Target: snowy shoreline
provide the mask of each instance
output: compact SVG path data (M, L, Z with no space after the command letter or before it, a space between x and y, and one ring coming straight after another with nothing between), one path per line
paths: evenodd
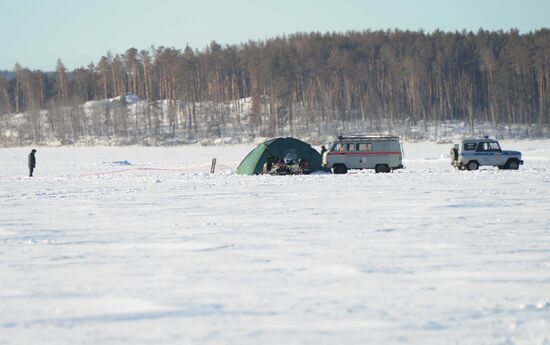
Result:
M344 175L319 174L303 176L241 176L234 173L236 165L255 145L152 147L38 147L35 179L25 178L27 147L0 149L0 305L0 343L11 344L147 344L199 343L204 344L420 344L525 343L544 344L550 342L550 194L550 140L503 140L502 148L523 151L525 163L517 172L485 167L475 172L453 170L447 154L451 145L428 142L405 143L405 169L384 175L365 170ZM221 165L215 174L208 173L213 156Z

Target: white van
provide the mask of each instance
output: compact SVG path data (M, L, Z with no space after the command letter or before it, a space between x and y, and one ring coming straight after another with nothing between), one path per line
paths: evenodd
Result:
M343 174L347 173L348 169L373 169L378 173L387 173L393 170L402 168L403 150L399 138L394 136L374 135L368 135L364 136L339 136L337 141L332 142L330 148L323 155L323 166L332 169L333 173L338 174Z

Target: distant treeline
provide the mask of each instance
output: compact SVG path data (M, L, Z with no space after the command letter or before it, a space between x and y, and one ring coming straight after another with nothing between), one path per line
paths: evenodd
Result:
M185 118L173 120L195 129L202 118L195 116L195 104L202 102L236 102L243 98L252 98L252 110L248 125L252 129L282 127L292 129L295 123L366 121L407 122L414 123L423 120L435 123L451 120L462 120L470 123L479 120L495 123L548 125L550 120L550 30L543 29L521 35L517 30L505 31L452 32L370 31L339 33L300 33L271 39L224 46L214 42L202 50L160 47L147 50L129 49L121 55L108 53L95 64L69 71L58 60L55 74L29 69L16 64L11 78L0 77L0 115L76 106L86 101L103 99L131 93L151 102L159 100L179 100L187 107Z

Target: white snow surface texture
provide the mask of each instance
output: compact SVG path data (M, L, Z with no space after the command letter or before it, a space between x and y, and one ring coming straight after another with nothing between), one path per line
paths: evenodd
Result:
M486 168L473 172L453 170L448 155L451 144L405 143L406 169L385 175L363 170L345 175L317 174L306 176L241 176L234 173L237 164L254 146L110 147L38 147L35 178L27 178L26 158L31 148L0 149L0 344L535 344L550 345L550 140L501 142L503 149L522 150L525 162L518 172ZM209 174L211 158L219 159L216 174Z

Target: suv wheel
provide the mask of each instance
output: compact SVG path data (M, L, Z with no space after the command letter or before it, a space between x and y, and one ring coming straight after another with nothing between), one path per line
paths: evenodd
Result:
M390 169L388 165L384 164L380 164L375 167L375 172L378 173L386 173L390 172Z
M476 161L472 161L467 164L467 169L471 171L474 170L478 170L479 166L479 165Z
M341 164L337 164L333 166L333 173L336 174L346 174L347 172L347 167L345 165Z
M517 161L515 160L509 160L507 164L507 168L513 170L517 170L519 167L519 165Z

